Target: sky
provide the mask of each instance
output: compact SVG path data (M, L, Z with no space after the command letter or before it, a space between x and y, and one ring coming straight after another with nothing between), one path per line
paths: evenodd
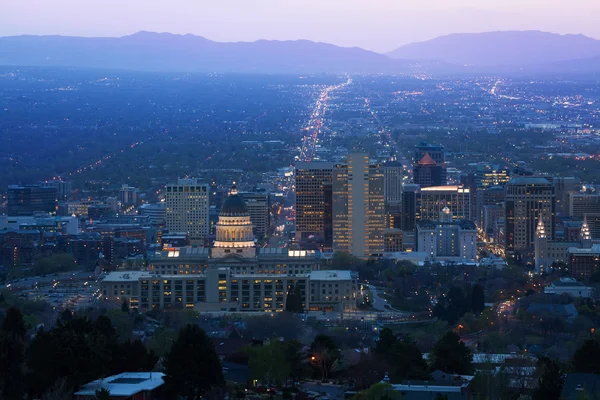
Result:
M303 39L326 42L348 47L357 46L379 52L386 52L411 42L427 40L444 34L506 30L539 30L565 34L581 34L600 39L600 0L1 0L0 17L0 36L31 34L43 35L50 34L81 36L123 36L142 30L183 34L190 33L218 41L252 41L260 39L288 40Z

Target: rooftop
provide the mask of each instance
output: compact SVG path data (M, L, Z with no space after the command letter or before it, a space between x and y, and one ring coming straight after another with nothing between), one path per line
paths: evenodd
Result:
M310 280L333 280L331 281L340 280L351 280L352 276L351 271L343 270L324 270L322 271L313 271L309 274Z
M143 277L151 277L150 273L146 271L120 271L116 272L111 272L106 275L103 280L105 282L134 282Z
M512 178L509 182L510 185L552 185L552 182L547 179L543 177L519 177L515 178Z
M164 374L159 372L126 372L118 375L96 380L82 386L81 390L75 393L76 396L95 396L97 390L105 389L110 392L111 397L130 397L142 391L151 391L163 385L164 383Z

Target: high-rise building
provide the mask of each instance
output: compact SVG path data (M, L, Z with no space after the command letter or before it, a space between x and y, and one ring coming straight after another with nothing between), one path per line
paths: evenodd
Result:
M432 145L425 143L421 143L416 148L413 167L413 182L419 185L423 188L433 186L441 186L446 185L446 180L447 170L445 162L444 147L437 145Z
M255 236L258 240L262 240L266 236L270 223L270 196L266 193L258 193L242 192L240 194L246 204L253 227L253 231Z
M349 154L347 164L339 164L334 167L333 174L333 250L338 251L344 251L361 258L383 253L384 245L385 212L384 201L384 179L383 168L378 164L370 164L367 154Z
M416 222L420 217L420 211L418 201L419 190L420 190L419 186L415 184L404 184L403 189L402 198L401 202L402 212L401 229L404 231L414 231L416 227Z
M119 199L123 206L128 205L134 205L137 203L139 190L137 188L129 186L128 184L123 184L119 192Z
M177 184L170 184L166 186L166 227L171 233L176 232L185 232L188 236L192 244L201 244L203 240L209 233L209 186L206 184L199 183L197 179L179 179Z
M436 220L444 208L449 208L455 220L462 219L471 220L471 203L470 190L462 186L437 186L433 187L421 188L420 199L420 220Z
M473 218L478 223L479 227L483 221L484 206L500 205L504 203L505 197L505 188L498 186L492 186L494 187L483 188L477 190L476 201L476 212Z
M565 216L569 215L570 209L570 202L571 194L578 194L581 190L581 182L580 178L574 177L554 177L553 182L555 187L556 201L556 211L557 215Z
M497 186L504 187L510 180L510 173L508 169L495 164L483 163L478 163L475 169L475 181L477 188L487 188Z
M42 182L40 185L43 187L51 187L56 189L57 200L61 201L68 200L72 192L72 181L51 180L53 181Z
M575 218L582 219L586 218L592 238L597 240L600 239L600 194L596 193L592 194L586 193L571 193L569 202L570 216Z
M544 177L520 177L512 179L506 187L505 212L505 247L507 252L514 252L525 253L533 251L536 229L540 219L543 224L545 234L550 240L554 240L555 208L555 191L553 183Z
M386 203L392 201L400 201L402 193L403 175L403 167L401 163L397 162L388 162L383 164L384 180L384 196Z
M8 186L7 197L7 214L10 216L30 216L37 212L52 213L56 213L57 209L57 193L55 187L43 187L39 185L28 185L24 186L14 185Z
M323 248L331 248L331 241L326 239L332 237L332 233L330 230L332 226L331 197L332 193L331 188L333 163L323 162L300 162L296 163L295 180L296 210L296 238L302 247L303 240L314 239L322 240Z

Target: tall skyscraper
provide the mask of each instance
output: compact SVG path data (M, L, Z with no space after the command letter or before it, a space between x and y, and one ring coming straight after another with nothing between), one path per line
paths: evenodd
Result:
M420 212L418 205L419 186L415 184L404 184L401 203L402 211L402 216L401 229L404 231L414 231L416 226L417 219L420 219Z
M7 197L7 212L9 216L30 216L37 212L52 213L56 213L57 209L57 192L55 187L43 187L39 185L28 185L24 186L14 185L8 186Z
M137 188L129 186L128 184L123 184L120 190L119 195L119 200L123 206L128 205L134 205L137 203L139 190Z
M570 199L571 194L578 194L581 190L581 182L580 178L574 177L554 177L553 182L555 187L556 199L556 212L558 215L565 216L569 215L570 209Z
M425 143L420 143L416 148L413 167L413 179L414 183L419 185L423 188L433 186L442 186L446 185L446 175L447 171L445 161L444 147L437 145L432 145Z
M332 235L331 190L333 163L323 162L297 162L295 170L296 220L296 238L302 247L304 241L311 239L322 241L324 248L331 248L332 244L331 241Z
M239 194L243 199L246 205L253 227L253 232L256 239L260 240L264 239L270 224L270 198L268 193L262 193L240 192Z
M344 251L361 258L366 258L374 254L381 254L384 249L385 212L384 201L384 177L383 168L378 164L369 164L368 156L364 154L349 154L347 164L339 164L334 167L332 188L333 194L333 250L338 251Z
M192 244L201 244L205 237L209 232L209 186L206 184L199 183L197 179L179 179L177 184L169 184L166 188L166 227L171 233L176 232L186 232Z
M550 240L554 240L555 206L555 189L553 183L544 177L521 177L512 179L506 187L505 212L505 246L507 252L517 252L525 254L533 251L536 230L541 220L544 228L544 233Z
M474 175L477 188L487 188L496 186L500 186L504 187L510 180L510 171L505 167L501 167L498 165L486 163L478 163L475 169Z
M455 220L471 220L471 203L470 190L462 186L438 186L432 187L422 188L420 196L420 220L437 220L440 214L445 207L449 208Z
M401 199L402 192L403 174L403 167L401 163L397 162L388 162L383 164L384 180L384 197L386 202L397 201Z

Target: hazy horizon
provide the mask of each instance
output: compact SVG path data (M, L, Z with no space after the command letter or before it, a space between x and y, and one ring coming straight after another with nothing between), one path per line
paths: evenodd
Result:
M280 1L276 0L226 0L216 3L201 4L190 0L175 0L168 3L161 0L130 0L125 4L120 0L89 0L84 3L73 0L57 0L50 2L39 0L9 0L10 4L0 15L0 37L26 34L101 37L125 36L140 31L168 32L178 34L193 34L221 42L266 40L290 40L305 39L349 47L356 46L379 52L386 52L408 43L428 40L445 34L516 30L536 30L564 34L581 34L600 40L600 24L596 23L600 15L600 2L593 0L572 0L566 8L563 0L456 0L451 3L452 8L448 8L448 2L441 0L405 0L400 3L393 0L372 0L368 2L356 0L303 0Z

